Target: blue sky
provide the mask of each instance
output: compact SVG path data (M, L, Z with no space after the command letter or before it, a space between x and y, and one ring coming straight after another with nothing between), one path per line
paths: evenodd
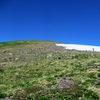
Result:
M100 0L0 0L0 42L6 41L19 40L51 40L55 41L68 43L83 44L96 45L100 45Z

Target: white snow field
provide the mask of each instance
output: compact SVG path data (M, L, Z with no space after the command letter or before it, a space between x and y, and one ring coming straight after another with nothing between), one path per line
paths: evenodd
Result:
M73 50L74 48L74 50L85 51L93 51L100 52L100 46L96 46L84 45L72 44L56 44L56 46L60 46L65 47L65 49Z

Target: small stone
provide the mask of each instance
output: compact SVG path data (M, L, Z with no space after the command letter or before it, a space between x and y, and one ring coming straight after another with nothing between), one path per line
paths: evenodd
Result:
M9 61L12 61L13 58L11 57L9 57Z
M7 65L5 64L7 63L1 63L0 65L3 66Z
M97 68L100 68L100 66L97 66Z
M7 51L8 50L3 50L2 53L6 53Z
M3 62L7 62L8 60L9 59L5 58L4 57Z
M20 58L15 58L15 61L18 61L19 59Z
M52 56L52 54L47 54L47 58L53 57Z
M9 56L13 56L13 53L9 53Z
M1 100L13 100L9 97L4 98L0 99Z

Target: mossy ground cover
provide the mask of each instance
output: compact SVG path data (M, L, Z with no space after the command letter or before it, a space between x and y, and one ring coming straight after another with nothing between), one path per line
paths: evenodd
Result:
M2 43L2 46L0 50L0 98L11 97L15 99L16 100L23 100L27 99L32 100L100 100L100 67L99 69L100 61L100 53L94 52L77 51L65 50L64 48L60 47L56 47L55 42L45 41L18 41L13 43L14 46L10 45L7 45L10 43ZM62 78L63 77L69 77L71 81L77 83L73 86L69 88L50 88L54 85L58 83L58 78ZM5 50L7 52L2 52ZM12 57L11 61L9 59ZM8 60L3 60L6 58ZM3 66L2 62L3 63L5 64Z

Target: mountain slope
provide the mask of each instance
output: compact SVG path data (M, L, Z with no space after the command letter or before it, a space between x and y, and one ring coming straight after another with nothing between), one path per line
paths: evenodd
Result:
M45 41L16 41L12 42L9 42L1 43L2 45L0 49L0 98L4 98L8 97L10 100L14 99L15 100L27 100L25 99L34 100L85 100L99 100L100 98L100 54L97 52L90 52L71 50L67 50L63 47L56 46L57 42Z

